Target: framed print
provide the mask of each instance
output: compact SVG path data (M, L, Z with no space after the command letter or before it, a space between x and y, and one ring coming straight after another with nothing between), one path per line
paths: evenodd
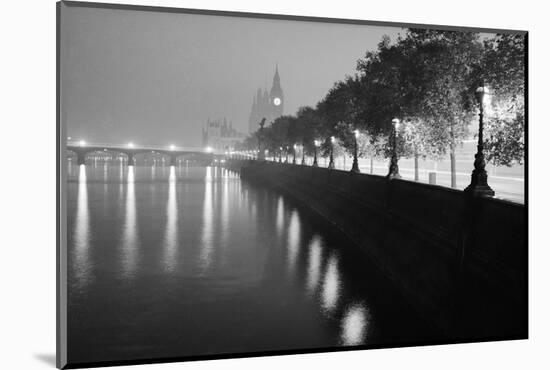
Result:
M527 339L527 256L527 32L278 15L62 1L57 4L58 232L57 367L68 368L489 341Z

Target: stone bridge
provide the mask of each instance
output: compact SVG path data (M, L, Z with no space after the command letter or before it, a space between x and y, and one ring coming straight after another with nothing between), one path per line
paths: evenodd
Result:
M68 143L66 147L67 150L76 154L78 165L85 164L87 154L103 152L112 153L118 153L126 155L128 159L128 165L136 165L136 155L143 154L159 154L168 157L170 165L176 165L178 157L190 157L206 164L210 164L216 155L213 151L208 151L201 148L190 148L174 147L166 148L141 146L137 147L127 145L105 144L92 144Z

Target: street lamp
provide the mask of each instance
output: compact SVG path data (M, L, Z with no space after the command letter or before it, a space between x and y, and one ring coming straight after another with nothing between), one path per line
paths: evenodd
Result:
M302 147L301 145L302 152L302 156L301 165L305 165L305 143L306 142L302 141Z
M328 169L334 169L334 161L333 152L335 139L334 136L331 136L330 139L330 155Z
M133 148L134 146L135 145L131 142L130 142L126 145L130 148Z
M83 147L84 145L85 147L86 143L84 140L80 140L79 145Z
M288 163L288 158L289 150L290 150L289 146L286 146L285 155L285 163Z
M283 162L282 161L282 152L283 148L281 147L279 147L279 163Z
M392 152L389 169L389 172L387 176L390 179L397 179L401 178L399 173L397 153L397 134L399 127L399 119L395 118L392 121L392 127L393 131L392 135L393 143L392 148Z
M295 143L293 146L293 159L292 164L296 164L296 152L297 146Z
M170 145L170 150L173 151L175 150L175 146L173 145L174 144Z
M352 164L351 172L357 173L361 172L360 171L358 164L358 144L359 130L355 129L357 130L354 130L354 138L355 142L354 151L353 166Z
M314 167L318 167L317 154L317 149L320 145L320 141L318 140L314 140L314 158L313 165Z
M263 131L265 123L266 118L262 118L262 119L259 124L260 128L258 136L258 159L260 160L264 160L265 158L264 152L262 151L261 146L261 140L263 135Z
M480 106L479 119L479 129L478 136L477 153L475 154L474 169L472 172L470 185L464 191L476 196L481 196L492 197L496 194L487 182L487 173L485 169L485 162L483 150L483 120L484 98L488 91L488 90L484 85L483 80L481 84L476 90L475 94Z

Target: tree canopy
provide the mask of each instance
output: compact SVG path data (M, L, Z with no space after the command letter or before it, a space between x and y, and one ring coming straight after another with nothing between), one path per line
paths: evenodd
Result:
M306 153L312 153L314 140L322 141L321 152L326 154L330 144L330 137L334 136L342 150L352 154L355 148L354 131L358 130L359 156L389 156L389 137L392 133L392 119L397 118L402 122L398 134L399 156L419 156L437 159L451 151L466 138L478 131L469 132L470 127L476 130L479 108L474 92L482 81L489 87L491 100L485 104L486 127L485 148L487 158L497 165L509 165L522 162L524 157L524 95L525 91L524 36L511 34L488 36L472 32L427 30L410 28L393 42L386 36L382 38L376 50L367 51L357 63L356 73L337 82L314 107L301 107L295 114L279 117L264 128L262 141L266 149L273 151L283 150L296 144L302 146ZM257 138L247 143L257 143Z

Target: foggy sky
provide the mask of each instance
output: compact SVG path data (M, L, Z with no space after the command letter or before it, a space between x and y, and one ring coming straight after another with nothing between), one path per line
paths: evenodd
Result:
M394 40L401 28L242 18L205 15L160 13L129 10L64 7L61 16L61 32L62 108L68 134L75 140L102 143L125 143L131 141L137 144L156 145L201 146L201 130L207 119L228 118L238 130L247 133L252 98L258 87L270 87L277 62L285 98L285 114L293 114L301 106L316 104L337 81L355 72L356 62L369 50L374 50L383 35L388 34Z

